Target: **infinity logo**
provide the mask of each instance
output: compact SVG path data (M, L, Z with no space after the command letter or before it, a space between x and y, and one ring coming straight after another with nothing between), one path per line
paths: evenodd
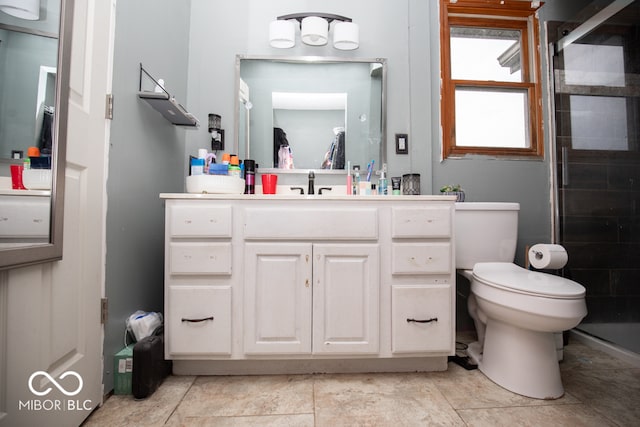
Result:
M81 390L83 386L83 381L81 376L77 372L71 371L67 371L60 375L59 379L61 380L69 376L74 376L78 381L78 388L75 390L70 392L65 389L52 377L48 373L44 371L35 371L30 377L28 383L29 388L32 393L38 396L45 396L51 392L52 388L50 387L43 391L36 391L33 387L33 381L37 376L41 375L48 379L58 390L67 396L74 396L78 394Z

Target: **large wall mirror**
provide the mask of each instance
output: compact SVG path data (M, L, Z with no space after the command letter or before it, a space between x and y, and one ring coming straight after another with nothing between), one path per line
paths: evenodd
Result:
M70 67L71 35L73 11L73 0L41 0L33 10L24 10L20 3L12 2L18 6L0 7L0 269L4 269L61 259L62 255L64 183ZM21 185L16 188L15 173L20 175ZM27 158L30 164L28 171L23 171ZM24 7L28 9L35 2L25 2Z
M320 173L345 173L347 161L365 168L373 160L378 167L386 162L386 113L385 108L386 59L357 59L308 57L292 58L238 56L236 63L236 84L238 89L235 150L241 157L255 160L260 171L276 169L278 173L285 172L293 173L314 170Z

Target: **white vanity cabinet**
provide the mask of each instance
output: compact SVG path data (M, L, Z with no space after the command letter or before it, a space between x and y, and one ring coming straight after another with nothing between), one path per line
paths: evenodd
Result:
M245 267L244 294L245 354L286 354L289 350L296 354L348 354L357 355L376 354L379 349L379 247L378 210L368 206L325 204L309 200L315 207L310 209L309 203L265 206L247 206L244 210Z
M449 206L404 206L393 208L391 221L392 251L391 271L392 275L391 297L392 329L392 350L394 354L450 351L454 342L455 323L452 314L455 310L455 278L450 277L455 266L453 242L453 218Z
M210 373L227 363L248 363L252 372L267 372L276 361L302 362L302 372L335 369L313 364L336 362L339 370L353 362L346 370L372 369L364 365L373 361L390 361L402 369L417 369L406 362L413 357L419 369L430 369L424 358L438 360L438 369L446 369L446 357L455 351L455 270L453 224L454 198L435 196L245 196L163 194L166 205L165 292L166 354L183 373ZM182 360L201 363L197 365L181 365ZM396 370L393 366L384 365L384 370Z
M165 354L167 358L184 358L226 356L231 355L231 303L233 282L232 249L233 206L229 203L193 203L193 201L166 201L165 242L165 324Z
M244 341L246 354L348 354L355 355L376 354L379 350L379 254L378 244L322 244L300 243L246 243L245 248Z

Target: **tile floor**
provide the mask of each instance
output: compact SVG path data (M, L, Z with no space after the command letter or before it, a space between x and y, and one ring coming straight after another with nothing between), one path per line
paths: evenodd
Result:
M170 376L153 395L144 400L136 401L130 396L112 396L84 422L84 426L354 426L595 426L640 426L640 369L573 340L566 348L561 370L566 393L561 399L550 401L531 399L506 391L489 380L478 370L468 371L451 362L446 372L423 373L282 375L264 376Z

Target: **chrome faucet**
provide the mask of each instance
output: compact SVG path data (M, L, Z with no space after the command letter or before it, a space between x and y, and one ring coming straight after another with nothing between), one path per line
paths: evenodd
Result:
M315 175L313 171L309 171L308 180L308 190L307 194L310 195L311 195L315 194L314 185Z

